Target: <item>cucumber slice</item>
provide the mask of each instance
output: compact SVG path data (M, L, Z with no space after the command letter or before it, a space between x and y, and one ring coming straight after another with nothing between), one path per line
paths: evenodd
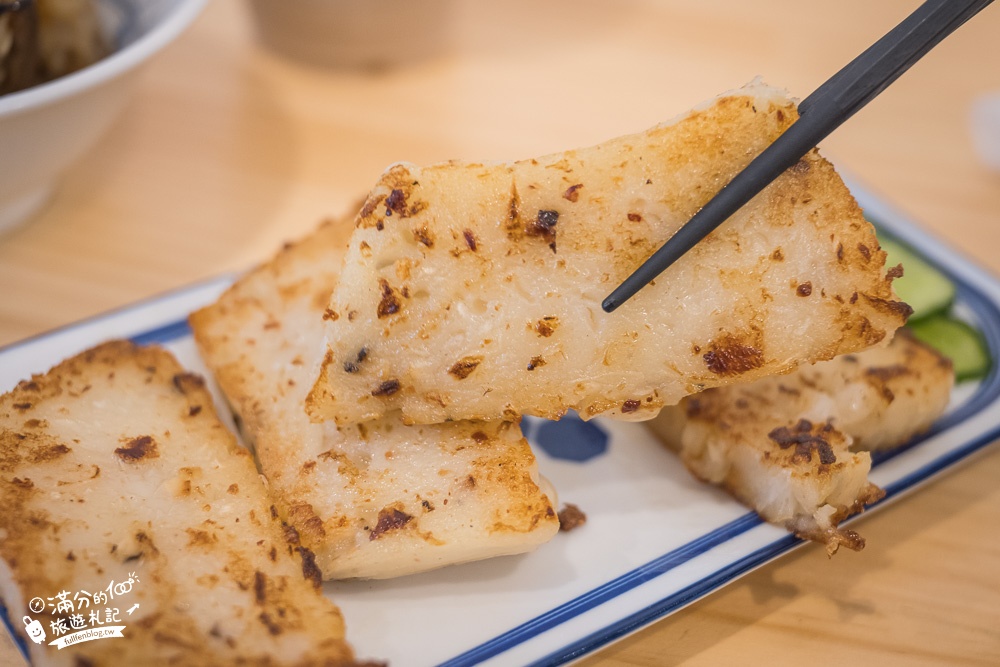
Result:
M992 367L992 361L984 340L980 333L965 322L945 315L937 315L914 322L910 322L907 326L918 339L938 350L942 354L952 360L957 381L983 378Z
M893 285L899 298L913 308L913 313L910 318L911 323L948 310L955 299L955 286L946 276L901 244L891 239L879 238L880 245L887 253L886 267L893 267L901 263L904 270L903 276L895 279Z

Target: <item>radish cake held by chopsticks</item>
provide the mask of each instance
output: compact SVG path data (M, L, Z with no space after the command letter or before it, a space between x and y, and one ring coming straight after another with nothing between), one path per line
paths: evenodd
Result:
M496 164L448 163L425 167L399 163L382 175L356 219L344 267L325 316L328 343L320 376L307 400L311 418L346 424L369 421L398 409L409 424L464 419L511 419L524 414L556 419L572 408L585 419L600 415L636 420L652 418L660 409L704 388L748 381L877 344L903 323L910 309L895 298L874 231L832 166L814 150L649 286L612 315L602 312L601 300L728 181L796 119L796 106L783 92L757 83L716 99L670 123L592 147L519 162Z

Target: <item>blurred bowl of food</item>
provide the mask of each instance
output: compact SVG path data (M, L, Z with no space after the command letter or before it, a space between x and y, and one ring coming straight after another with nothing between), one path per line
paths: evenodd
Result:
M62 173L99 140L122 110L134 85L141 64L177 37L199 13L207 0L0 0L0 233L26 221L46 203Z

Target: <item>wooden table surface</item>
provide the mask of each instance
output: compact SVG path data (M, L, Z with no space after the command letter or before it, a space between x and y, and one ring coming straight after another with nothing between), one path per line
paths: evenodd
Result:
M216 0L184 35L152 61L120 122L64 179L49 206L30 224L0 238L0 346L228 270L246 268L329 215L346 212L388 164L398 160L426 163L448 159L514 159L575 147L643 129L758 75L801 98L919 4L913 0L806 3L795 0L618 1L558 0L454 1L445 40L436 54L393 68L372 71L320 68L283 58L259 46L247 6L235 0ZM883 664L888 665L1000 665L1000 452L994 444L967 464L854 525L869 541L865 551L828 558L822 548L806 546L584 661L585 665ZM823 144L827 156L978 263L1000 274L1000 176L978 162L968 131L969 105L977 95L1000 90L1000 8L991 7L947 41ZM371 38L384 40L420 26L377 26ZM3 646L0 662L13 665L12 647Z

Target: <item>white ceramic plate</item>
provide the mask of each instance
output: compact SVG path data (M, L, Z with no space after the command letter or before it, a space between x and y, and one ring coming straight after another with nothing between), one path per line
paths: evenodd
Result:
M325 590L343 609L350 639L359 656L386 659L393 665L559 665L586 654L675 611L801 544L781 529L765 524L723 493L694 481L676 460L638 424L570 419L559 422L525 419L525 431L537 451L541 473L553 481L562 501L577 504L589 517L584 527L561 535L532 554L495 559L389 581L330 583ZM34 372L42 372L64 358L110 337L131 337L139 342L165 344L192 370L204 372L186 324L186 313L213 300L231 281L225 277L0 349L0 390L5 391ZM995 367L983 381L958 387L948 412L929 433L908 446L878 459L870 477L888 493L872 512L1000 437L1000 375ZM959 287L955 313L972 321L983 333L995 360L1000 354L1000 283L922 231L885 204L855 186L854 191L872 220L949 275ZM23 647L23 632L11 630Z

